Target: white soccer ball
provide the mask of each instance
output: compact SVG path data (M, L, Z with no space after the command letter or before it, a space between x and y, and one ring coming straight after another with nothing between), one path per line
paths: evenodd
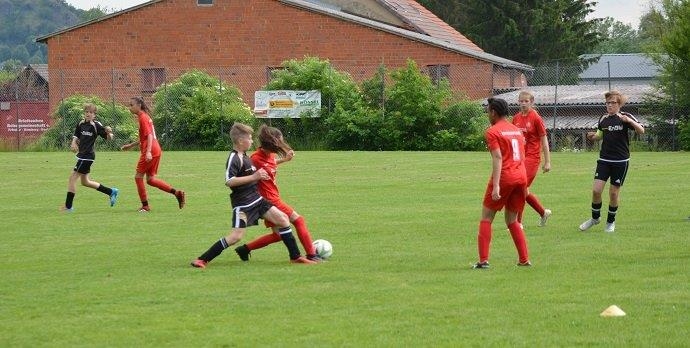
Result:
M330 258L333 252L333 248L331 243L329 241L322 239L318 239L313 242L317 255L321 257L322 259L326 259Z

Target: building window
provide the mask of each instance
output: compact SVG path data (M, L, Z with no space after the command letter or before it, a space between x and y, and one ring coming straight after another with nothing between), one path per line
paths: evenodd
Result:
M285 67L275 66L268 66L270 67L266 67L266 77L268 82L270 82L273 76L273 73L274 71L283 70L285 69Z
M197 5L202 6L209 6L213 5L213 0L197 0Z
M142 70L142 92L155 92L156 88L165 82L166 77L165 68L146 68Z
M427 66L429 75L431 79L434 84L438 85L441 80L444 79L448 79L449 77L449 71L450 65L429 65Z

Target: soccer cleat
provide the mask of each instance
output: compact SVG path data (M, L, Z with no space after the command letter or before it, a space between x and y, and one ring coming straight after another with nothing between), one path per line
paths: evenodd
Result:
M312 255L307 255L307 259L318 263L326 260L316 254L310 254Z
M148 206L143 206L137 211L141 213L146 213L150 211L150 207L147 205Z
M249 261L251 251L248 248L246 244L243 245L236 248L235 247L235 251L239 257L242 261Z
M317 262L310 260L302 256L299 257L294 259L291 259L290 261L291 263L300 264L316 264Z
M519 262L518 261L517 266L523 267L527 267L532 266L531 262L528 260L528 261L523 262Z
M60 211L66 213L71 213L75 210L74 209L73 207L69 208L67 208L63 206L63 207L60 208Z
M112 188L112 191L110 195L110 206L112 207L116 204L119 192L120 191L116 188Z
M579 226L579 228L581 231L585 231L592 227L592 226L596 225L600 223L600 220L598 219L588 219Z
M615 222L609 223L607 221L604 231L608 233L611 233L615 231Z
M191 262L191 266L195 267L196 268L200 268L204 269L206 266L208 262L204 260L198 259L196 259Z
M546 226L547 221L550 216L551 216L552 212L551 210L545 208L544 213L540 218L540 220L538 224L538 227L542 227Z
M475 269L489 269L490 267L489 263L488 261L484 261L482 262L478 262L474 264L472 268Z
M178 202L179 209L182 209L185 205L186 201L185 196L185 192L181 190L177 190L175 193L175 196Z

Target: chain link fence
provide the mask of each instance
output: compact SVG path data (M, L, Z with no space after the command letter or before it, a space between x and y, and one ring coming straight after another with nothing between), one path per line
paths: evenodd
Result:
M607 65L607 71L590 74L580 67L554 65L534 67L534 71L522 72L485 63L474 65L433 65L419 67L435 83L447 78L456 100L467 99L482 103L487 97L494 96L506 99L515 113L518 109L518 91L527 88L535 94L535 107L544 119L553 151L591 151L597 149L597 145L587 140L585 134L595 128L598 118L605 113L604 93L615 88L630 98L623 110L634 114L648 129L643 136L634 135L631 147L636 150L670 151L679 149L678 121L686 119L689 112L678 105L659 105L648 103L648 96L655 94L655 77L646 75L648 68L643 66ZM33 146L39 138L65 116L60 114L60 106L74 96L79 95L98 98L108 107L124 109L132 96L142 96L153 110L154 117L163 110L176 110L176 105L158 105L153 109L154 93L162 94L171 93L171 86L190 69L152 67L146 68L95 70L65 70L51 69L43 82L38 74L22 76L0 87L0 149L7 151L27 150L44 150ZM282 67L250 66L235 66L201 69L216 80L218 92L230 88L238 89L248 111L254 108L254 92L262 89L270 82L272 72ZM274 125L289 128L288 139L298 149L319 148L319 132L323 130L323 119L266 119L261 121ZM210 119L203 130L227 140L227 132L232 122L225 114L237 111L221 99L210 113L218 113L218 117ZM170 122L157 119L156 130L166 150L210 150L218 147L194 146L185 147L165 142L175 130ZM336 70L347 72L358 84L375 76L381 67L364 66L332 66ZM109 119L116 132L116 143L121 144L131 140L132 133L117 133L118 126L132 120ZM385 113L387 98L382 87L380 103L381 113ZM68 148L71 132L66 130L63 143L55 146ZM322 108L332 111L334 100L322 102ZM193 98L194 91L187 91L179 98ZM391 85L391 78L385 78L385 84ZM72 129L76 125L67 125L66 129Z

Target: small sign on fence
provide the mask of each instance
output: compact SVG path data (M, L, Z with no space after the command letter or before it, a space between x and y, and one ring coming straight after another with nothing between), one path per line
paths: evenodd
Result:
M257 118L289 118L318 117L321 106L321 94L319 90L300 91L290 90L275 90L271 91L255 91L255 102L254 113Z

